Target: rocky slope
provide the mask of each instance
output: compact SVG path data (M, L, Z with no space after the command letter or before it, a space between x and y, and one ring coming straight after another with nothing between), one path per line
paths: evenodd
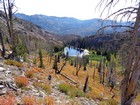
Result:
M9 91L10 92L14 93L15 100L14 102L15 104L13 105L23 105L25 101L25 100L22 98L26 96L30 96L34 97L39 100L42 100L46 97L51 97L53 101L53 104L46 104L49 105L98 105L98 102L96 102L93 100L88 99L83 97L79 97L71 98L65 94L61 92L58 88L58 85L61 83L65 83L65 81L61 80L59 80L57 76L53 76L51 81L52 82L48 84L53 88L51 88L51 92L47 93L41 88L36 87L34 84L37 83L47 83L47 75L44 74L48 74L49 71L50 69L52 73L52 69L49 68L46 70L38 72L34 77L30 78L29 79L29 84L25 87L20 88L18 87L16 82L15 81L15 77L20 76L25 76L25 72L26 72L32 68L34 66L28 66L27 67L28 63L23 62L24 67L19 67L5 64L5 60L1 58L0 61L0 98L0 102L6 102L3 100L1 100L3 95L4 96L7 97L5 96L9 95ZM31 102L33 101L29 100L25 102ZM44 105L43 102L44 101L41 101L42 104L40 105ZM10 105L10 101L11 102L9 98L9 105ZM36 103L34 103L34 105L38 104ZM40 78L40 79L37 78L41 77Z

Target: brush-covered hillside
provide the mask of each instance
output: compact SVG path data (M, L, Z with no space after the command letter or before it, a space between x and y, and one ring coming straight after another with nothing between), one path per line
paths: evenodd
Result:
M47 32L47 31L36 25L30 22L20 19L16 17L12 17L14 18L13 22L14 30L14 34L18 35L19 39L19 41L25 42L27 48L32 50L37 49L34 47L40 48L38 47L45 49L45 48L47 49L48 48L49 50L49 46L61 46L64 44L57 38L59 37L55 35L55 34ZM0 20L1 32L5 38L11 39L10 38L6 24L5 15L1 10L0 12ZM6 43L6 40L5 41Z

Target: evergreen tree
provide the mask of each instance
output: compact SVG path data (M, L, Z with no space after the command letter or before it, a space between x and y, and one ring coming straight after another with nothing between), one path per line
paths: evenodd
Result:
M41 68L45 68L44 64L43 63L43 58L41 49L39 49L39 57L40 63L39 67Z

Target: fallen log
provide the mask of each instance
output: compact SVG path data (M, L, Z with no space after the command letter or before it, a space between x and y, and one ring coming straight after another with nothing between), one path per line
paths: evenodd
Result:
M9 82L10 83L7 83L9 88L15 91L17 91L17 87L13 86L13 83Z
M77 84L79 83L77 82L71 78L66 75L67 74L61 73L59 74L72 82L72 83Z

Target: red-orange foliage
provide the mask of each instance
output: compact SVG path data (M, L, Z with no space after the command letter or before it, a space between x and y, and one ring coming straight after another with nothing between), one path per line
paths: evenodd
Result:
M28 78L27 78L23 76L17 76L16 78L15 76L15 81L18 87L22 87L28 85L29 81Z
M16 100L14 95L11 93L9 93L9 94L1 96L0 97L0 105L15 105L16 104Z

